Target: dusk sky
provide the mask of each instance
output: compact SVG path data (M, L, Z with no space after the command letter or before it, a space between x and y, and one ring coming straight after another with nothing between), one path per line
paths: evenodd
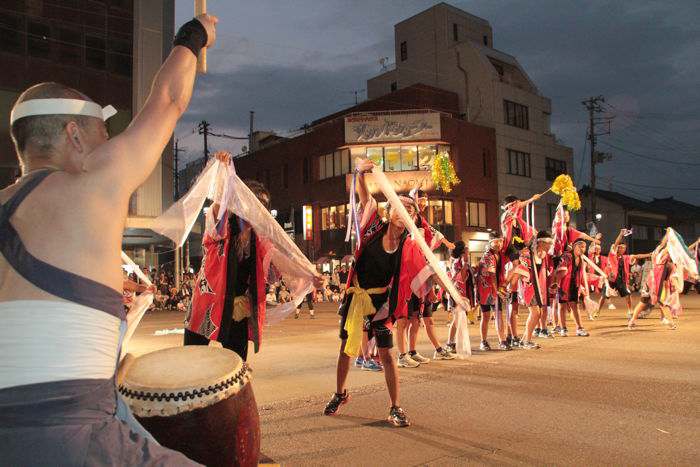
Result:
M580 185L589 181L588 149L583 155L588 113L580 102L587 97L602 94L609 105L609 115L615 115L610 136L600 137L599 150L613 152L614 160L598 166L599 186L646 200L670 196L700 205L700 22L700 1L606 1L521 0L517 1L451 1L447 3L488 20L494 31L494 47L516 57L544 96L552 100L552 130L563 144L574 148L575 178ZM418 0L233 1L209 0L209 12L220 17L217 45L209 52L209 74L199 77L191 105L174 133L186 150L185 161L202 156L202 138L192 131L198 121L208 119L214 132L247 137L249 110L255 110L256 130L272 130L284 135L310 121L354 104L356 89L364 100L367 79L380 73L379 58L386 57L394 63L393 25L439 2ZM176 25L180 25L193 15L193 0L176 0ZM238 151L245 142L211 138L210 149Z

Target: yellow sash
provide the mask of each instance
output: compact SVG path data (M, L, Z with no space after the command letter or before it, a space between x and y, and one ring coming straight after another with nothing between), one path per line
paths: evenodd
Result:
M233 313L233 321L239 322L246 318L251 317L251 308L249 299L247 295L237 296L234 298Z
M344 328L348 335L344 349L345 354L351 357L356 357L359 353L361 345L364 316L375 314L376 310L372 302L371 295L377 295L385 293L389 287L365 289L360 288L356 276L353 279L353 286L346 290L346 294L355 294L350 298L351 302L346 319Z

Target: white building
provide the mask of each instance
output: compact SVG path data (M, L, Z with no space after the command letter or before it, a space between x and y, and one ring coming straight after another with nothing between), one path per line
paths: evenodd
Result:
M541 94L517 59L493 47L493 32L489 22L445 3L440 3L395 25L395 48L396 64L394 68L367 80L368 99L376 98L417 83L421 83L455 92L459 95L463 117L469 121L496 129L498 190L500 200L509 194L524 198L548 189L554 177L560 173L573 174L573 150L558 143L550 130L551 104L549 99ZM539 226L549 222L558 198L550 193L537 204L536 220Z

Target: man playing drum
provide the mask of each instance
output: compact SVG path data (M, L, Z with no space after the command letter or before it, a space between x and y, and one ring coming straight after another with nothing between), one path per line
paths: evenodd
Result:
M189 465L189 459L154 442L135 423L130 426L117 419L117 398L114 378L121 340L126 329L122 297L120 250L130 195L149 177L192 95L198 51L215 43L216 17L204 15L183 25L176 36L173 49L156 76L151 93L142 109L125 132L109 140L104 120L115 112L111 107L103 109L80 92L56 83L42 83L31 87L18 98L10 118L11 132L23 174L16 184L0 191L0 315L4 322L0 330L0 443L4 465Z

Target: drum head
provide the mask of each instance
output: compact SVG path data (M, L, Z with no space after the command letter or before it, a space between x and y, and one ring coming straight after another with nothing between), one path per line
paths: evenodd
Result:
M165 416L209 406L238 392L251 379L248 367L236 353L227 349L204 346L186 346L165 349L146 354L136 359L129 369L119 390L137 416Z

